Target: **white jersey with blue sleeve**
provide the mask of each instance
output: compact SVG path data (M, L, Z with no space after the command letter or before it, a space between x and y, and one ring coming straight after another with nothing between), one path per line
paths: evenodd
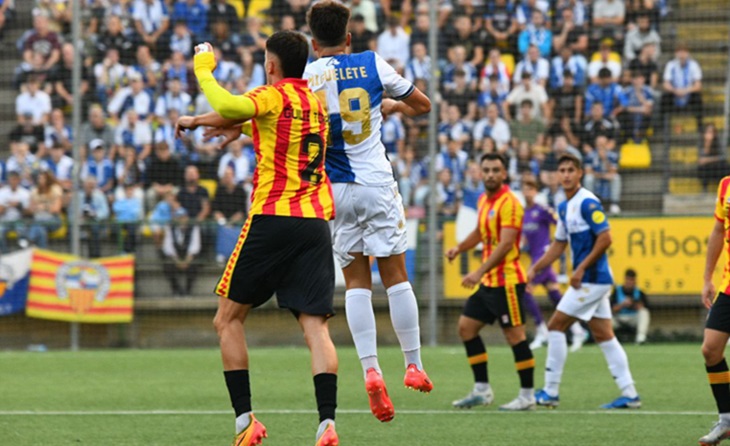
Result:
M303 77L308 80L309 87L319 98L328 111L330 123L330 132L326 157L326 170L332 183L356 183L367 186L386 186L395 183L392 167L387 157L385 148L381 141L381 128L382 122L381 105L384 91L397 101L406 98L415 90L413 84L398 74L387 62L374 52L368 51L362 53L324 57L309 64L306 68Z
M564 242L568 241L571 248L574 266L580 264L589 254L592 250L599 234L609 230L609 225L604 211L600 202L596 196L585 188L581 188L571 199L562 203L558 207L558 213L559 217L555 234L555 240ZM603 253L597 261L586 270L582 282L590 284L613 284L612 272L608 263L607 253Z

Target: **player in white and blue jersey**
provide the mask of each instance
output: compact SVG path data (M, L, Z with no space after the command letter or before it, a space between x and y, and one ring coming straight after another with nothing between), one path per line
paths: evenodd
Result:
M346 284L346 312L348 324L363 368L372 412L382 422L390 421L395 413L388 395L377 358L375 319L371 299L372 280L369 256L377 258L381 279L387 291L392 323L404 354L406 365L405 386L428 393L434 388L423 369L420 356L420 332L416 297L408 280L405 264L405 252L407 247L405 214L392 167L380 138L383 115L398 112L412 117L430 111L430 100L410 82L402 77L384 60L372 51L349 55L350 36L347 30L350 13L348 8L335 1L323 1L312 6L307 15L308 25L313 36L312 45L319 59L309 64L304 73L310 88L322 101L329 113L330 133L326 155L326 169L333 186L337 215L333 227L333 248L344 273ZM383 99L386 94L393 99Z
M558 161L558 174L567 199L558 206L558 221L554 240L546 253L528 270L528 282L532 282L537 273L559 258L569 243L572 252L574 269L569 288L560 301L555 312L548 323L548 345L545 376L545 387L535 394L538 405L556 407L559 403L559 387L568 351L565 330L578 319L587 322L606 359L610 371L622 395L611 402L600 407L607 409L634 408L641 407L641 401L635 388L626 353L613 333L611 308L609 299L612 290L613 278L606 252L611 244L610 230L605 213L599 200L579 183L583 175L582 162L572 154L564 154Z

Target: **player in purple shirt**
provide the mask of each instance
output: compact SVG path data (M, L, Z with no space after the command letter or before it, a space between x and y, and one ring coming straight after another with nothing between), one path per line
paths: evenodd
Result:
M533 264L542 257L549 246L551 241L551 226L557 223L555 214L549 207L536 203L535 198L538 193L538 185L534 179L527 178L522 181L522 191L525 198L525 211L523 221L523 239ZM548 267L538 273L533 281L528 286L524 296L524 303L534 319L537 327L537 332L530 349L538 349L546 344L548 331L539 307L532 293L535 286L542 285L546 290L551 300L556 306L562 296L555 272L552 268ZM571 328L573 342L571 346L571 351L577 351L582 345L586 335L580 324L576 322Z

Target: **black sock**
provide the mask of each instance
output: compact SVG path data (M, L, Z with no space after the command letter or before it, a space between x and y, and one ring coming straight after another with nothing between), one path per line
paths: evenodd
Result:
M711 366L706 366L708 377L712 392L716 402L719 413L730 413L730 372L725 357L718 364Z
M316 398L320 422L321 422L327 419L335 420L335 410L337 406L337 375L329 373L322 373L314 376L313 378Z
M466 349L466 353L473 372L475 382L480 383L488 383L488 372L487 368L488 356L486 348L481 338L478 336L473 339L463 342Z
M520 380L520 387L526 389L530 389L534 387L534 376L535 360L527 342L528 341L522 341L512 347L516 367Z
M229 393L232 405L234 409L236 417L237 417L244 413L251 411L251 398L249 374L249 370L234 370L232 371L224 371L225 380Z

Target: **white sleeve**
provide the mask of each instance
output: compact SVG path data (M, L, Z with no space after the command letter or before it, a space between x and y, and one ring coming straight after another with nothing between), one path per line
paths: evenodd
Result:
M516 66L513 75L513 83L518 84L521 80L522 72L524 68L524 62L520 61Z
M88 164L87 162L84 162L82 165L80 173L80 178L81 180L85 180L89 177Z
M219 180L220 179L222 179L225 172L225 168L227 167L228 159L229 157L227 153L220 158L217 172Z
M525 15L524 10L520 7L518 7L516 13L516 17L518 24L523 25L527 23L527 19Z
M663 80L666 82L671 82L672 80L672 75L671 75L674 62L675 61L670 61L665 67L664 73L663 76Z
M162 246L162 250L164 254L168 257L174 258L177 257L174 247L173 242L172 229L168 224L164 229L164 237Z
M693 82L701 81L703 76L703 74L700 65L696 61L692 61L690 66L691 76Z
M52 110L52 105L50 97L48 94L44 94L43 99L43 111L42 109L43 114L50 114Z
M564 224L561 218L558 218L558 219L555 232L554 237L556 241L564 242L567 241L567 232Z
M482 138L484 126L486 125L486 121L482 120L478 120L480 121L477 121L472 130L472 139L476 141L477 140L481 140Z
M135 137L137 140L136 142L139 144L152 144L152 133L151 126L147 123L139 121L138 125L140 125L139 132L135 132Z
M21 206L25 209L28 209L30 205L30 199L31 195L29 191L25 190L25 192L21 194L20 199Z
M112 98L108 105L107 109L109 113L114 114L118 114L120 111L126 98L129 93L128 87L119 90Z
M538 67L537 79L549 79L550 73L550 63L546 60L542 58L541 57Z
M161 117L166 115L166 111L165 100L163 96L160 96L157 100L154 114Z
M195 256L200 253L201 249L201 240L200 229L198 226L194 226L192 232L191 237L190 244L188 248L188 255Z
M373 53L375 60L376 69L381 83L386 92L395 100L403 100L412 94L416 87L410 82L401 76L381 57L377 53Z
M540 105L544 104L548 102L549 98L545 89L545 88L540 87L539 91L539 95Z
M2 188L1 190L0 188L0 206L6 206L8 201L8 197L7 190L6 188Z

